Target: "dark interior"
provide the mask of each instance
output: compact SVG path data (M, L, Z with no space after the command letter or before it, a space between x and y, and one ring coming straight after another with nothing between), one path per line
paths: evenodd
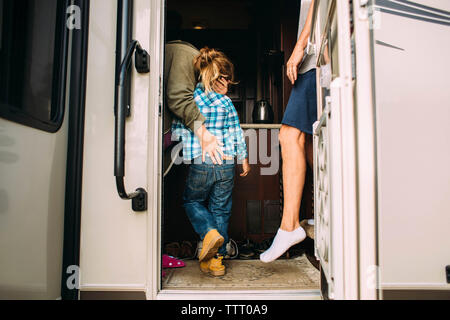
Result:
M167 12L175 11L182 16L182 28L180 39L194 44L199 49L205 46L223 50L236 66L236 79L240 82L229 93L239 114L242 124L252 124L252 114L255 103L263 99L268 100L274 111L274 124L280 124L289 98L291 86L284 72L284 67L296 43L298 28L299 1L283 0L276 1L270 0L230 0L226 1L194 0L190 1L178 0L167 0ZM238 242L250 241L259 243L274 236L280 226L282 210L282 173L281 166L278 174L270 176L261 176L260 170L264 165L260 163L253 165L250 175L246 178L239 177L241 166L237 166L236 178L233 199L233 208L229 232L230 238ZM187 167L183 165L174 167L165 179L164 186L163 244L186 241L195 242L199 240L184 211L182 204L182 196L187 175ZM302 220L312 218L312 180L312 172L308 172L301 213ZM274 144L269 137L268 145ZM259 137L261 130L256 130Z

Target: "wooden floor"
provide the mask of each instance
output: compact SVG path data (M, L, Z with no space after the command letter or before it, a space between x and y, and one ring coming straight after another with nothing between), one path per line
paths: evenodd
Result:
M294 259L284 260L279 260L269 264L265 264L257 260L233 260L225 261L224 264L227 268L227 274L222 277L215 277L203 274L200 270L198 261L186 261L186 268L165 270L166 276L163 280L163 289L168 290L319 290L320 274L318 270L312 266L305 255Z

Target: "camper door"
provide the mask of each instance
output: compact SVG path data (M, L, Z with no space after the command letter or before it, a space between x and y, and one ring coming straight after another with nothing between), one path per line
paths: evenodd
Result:
M107 291L138 292L144 297L151 298L150 283L158 281L154 252L157 247L158 231L155 227L158 215L159 179L160 120L160 70L161 44L160 14L162 1L149 1L145 0L125 1L96 0L91 2L90 16L92 17L90 27L86 106L85 140L83 174L80 263L81 271L80 283L81 295L89 298L90 293ZM150 71L146 68L146 58ZM145 56L144 49L149 55Z

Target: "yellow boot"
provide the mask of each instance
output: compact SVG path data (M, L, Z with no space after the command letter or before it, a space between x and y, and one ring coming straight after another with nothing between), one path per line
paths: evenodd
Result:
M217 253L219 248L223 245L224 241L224 238L220 235L218 231L214 229L209 232L205 237L203 241L202 248L202 249L199 256L199 260L200 262L209 260L214 257Z
M202 272L218 277L220 276L224 276L226 272L226 267L222 264L223 258L224 257L220 256L206 261L200 262L200 268Z

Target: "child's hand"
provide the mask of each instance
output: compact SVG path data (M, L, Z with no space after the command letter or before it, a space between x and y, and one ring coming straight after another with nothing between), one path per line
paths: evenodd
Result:
M243 162L242 166L243 168L243 173L239 176L244 177L246 177L249 173L251 170L251 168L249 164L249 160L247 159L246 158Z

